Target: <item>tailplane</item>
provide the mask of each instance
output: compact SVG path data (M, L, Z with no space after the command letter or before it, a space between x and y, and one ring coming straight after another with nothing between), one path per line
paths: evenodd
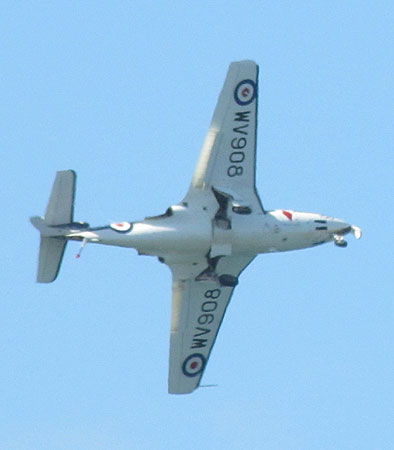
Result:
M37 283L49 283L54 281L58 275L65 250L67 242L66 238L62 237L41 237L40 242L39 257L37 277Z
M73 224L74 205L76 178L76 173L71 170L57 172L44 218L36 216L30 219L31 223L40 231L40 243L37 282L42 283L49 283L55 280L59 272L67 241L66 237L62 235L67 225Z

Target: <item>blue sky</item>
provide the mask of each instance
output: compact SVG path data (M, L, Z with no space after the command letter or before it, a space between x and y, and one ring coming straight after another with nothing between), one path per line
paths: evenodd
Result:
M3 226L0 319L0 449L19 450L231 449L302 450L391 450L394 437L393 241L393 193L394 7L392 1L300 1L145 2L140 1L94 2L0 2L0 129ZM51 285L35 285L38 235L28 221L30 215L43 214L56 170L73 168L78 174L76 218L97 225L119 220L135 220L161 212L183 198L188 186L230 61L249 58L261 64L257 168L257 187L266 209L285 208L329 214L363 227L365 236L359 241L350 238L346 251L330 245L300 252L259 256L243 274L229 308L202 382L219 386L200 390L189 396L167 395L168 346L170 315L170 271L151 257L138 257L134 251L89 245L78 262L74 257L79 245L70 242L59 278Z

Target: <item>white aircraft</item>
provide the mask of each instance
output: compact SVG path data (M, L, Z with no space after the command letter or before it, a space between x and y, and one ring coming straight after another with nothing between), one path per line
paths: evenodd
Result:
M136 249L140 255L158 256L159 261L168 265L172 272L172 310L169 367L169 393L176 394L192 393L199 386L227 307L241 273L258 254L302 249L333 241L339 247L346 247L345 235L352 232L358 240L361 236L361 229L338 219L319 214L284 210L267 211L263 207L255 186L256 141L258 89L258 66L252 60L231 63L187 195L181 202L168 208L164 214L134 222L126 221L99 227L91 227L86 223L73 221L76 173L71 170L57 172L56 178L44 217L32 217L31 222L40 232L41 237L37 281L43 283L55 281L68 239L82 241L81 252L86 243L95 243Z

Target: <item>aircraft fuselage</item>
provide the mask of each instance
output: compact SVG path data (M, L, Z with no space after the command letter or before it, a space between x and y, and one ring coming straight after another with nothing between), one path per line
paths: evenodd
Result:
M204 256L248 255L265 253L289 251L311 247L334 240L334 235L345 235L351 231L351 226L339 219L331 218L319 214L282 210L270 211L264 214L240 214L232 213L231 218L223 221L213 218L209 211L202 209L198 215L194 209L190 210L187 206L177 205L169 208L170 213L135 222L121 222L102 227L91 228L82 231L70 233L68 238L81 239L106 245L135 248L139 254L158 256L164 260L175 255L182 260Z

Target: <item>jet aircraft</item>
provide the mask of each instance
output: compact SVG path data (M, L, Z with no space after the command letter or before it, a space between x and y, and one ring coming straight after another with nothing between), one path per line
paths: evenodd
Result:
M140 255L155 256L170 268L172 275L172 303L168 390L171 394L187 394L198 388L230 300L241 273L258 254L302 249L330 242L340 247L346 247L345 235L352 233L357 239L361 237L361 229L338 219L319 214L286 210L265 210L256 189L255 179L258 88L258 65L252 61L239 61L230 65L188 192L181 202L169 207L164 214L134 222L124 221L94 228L83 222L75 222L73 218L76 175L71 169L57 173L44 217L34 216L30 220L40 233L40 244L37 282L50 283L57 277L67 242L73 240L82 241L81 251L87 242L136 249Z

